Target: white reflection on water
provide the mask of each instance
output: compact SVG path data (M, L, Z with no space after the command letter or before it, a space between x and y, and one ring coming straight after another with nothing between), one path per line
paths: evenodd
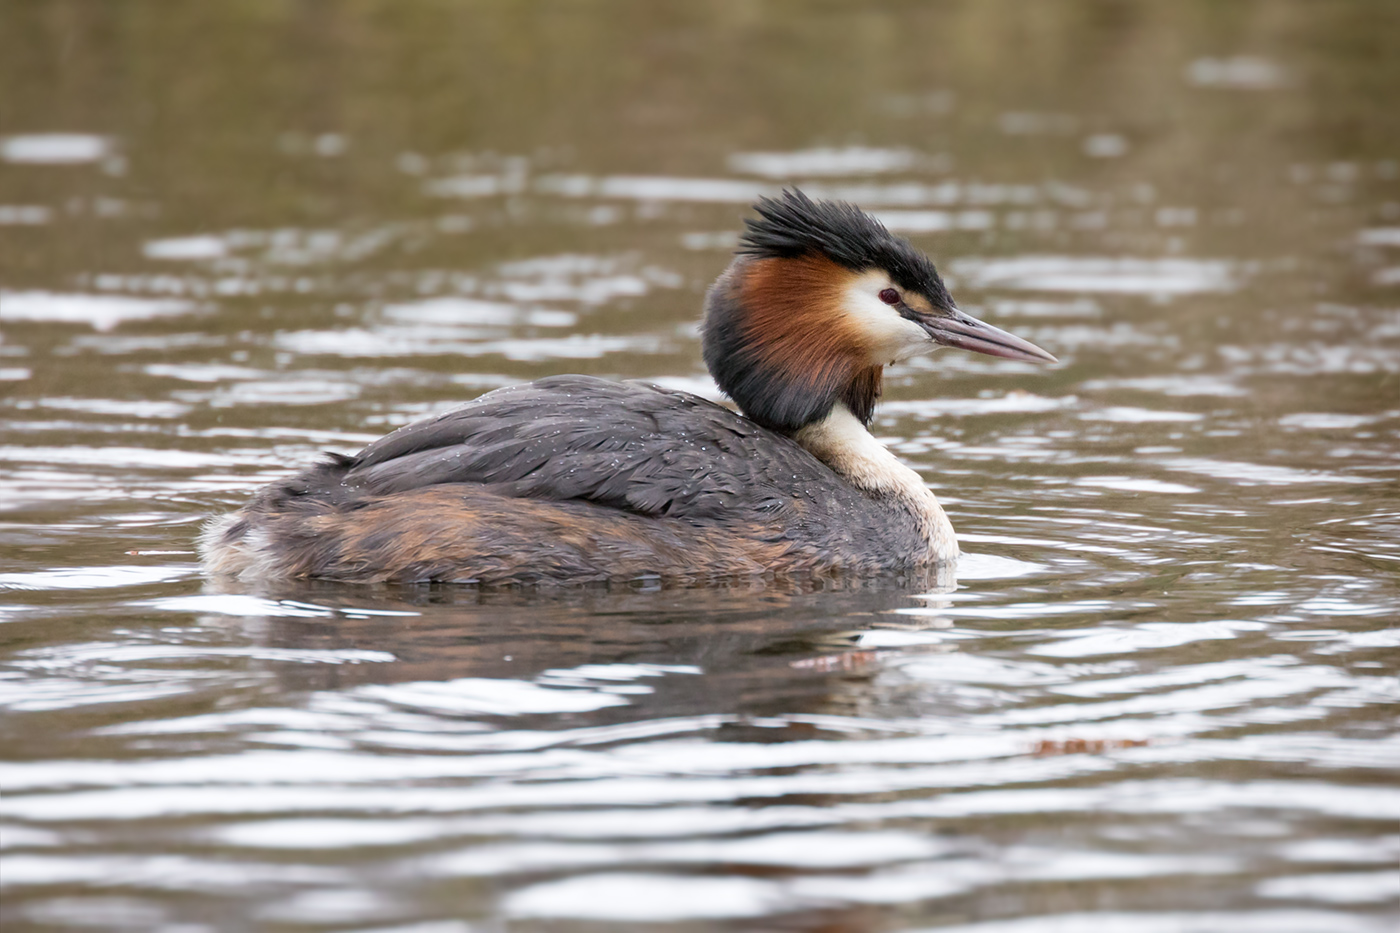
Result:
M1118 158L1126 155L1129 149L1129 144L1127 138L1118 133L1097 133L1084 138L1081 148L1085 155L1094 158Z
M287 898L264 904L253 912L256 917L277 922L303 924L354 923L357 929L363 921L381 919L411 913L407 906L379 893L355 888L345 887L301 891Z
M42 225L47 223L51 220L53 212L50 208L40 205L0 205L0 225Z
M1142 493L1157 493L1179 495L1199 493L1201 490L1195 487L1143 477L1109 476L1088 476L1075 479L1074 485Z
M995 226L995 214L985 210L942 211L934 210L884 210L875 212L875 216L892 232L908 234L943 232L953 230L986 230Z
M519 324L553 327L573 326L577 321L577 316L568 312L525 308L512 304L455 297L441 297L414 302L388 305L381 311L385 318L396 321L435 325L495 326L504 327Z
M1276 89L1287 85L1287 74L1279 65L1268 59L1255 56L1239 55L1226 58L1200 58L1193 61L1186 67L1185 76L1188 82L1196 86L1256 91Z
M1298 862L1333 862L1344 863L1393 862L1400 858L1400 835L1388 835L1365 840L1325 838L1291 841L1277 847L1276 854L1283 858Z
M1357 238L1358 245L1380 247L1400 247L1400 227L1376 227L1358 231Z
M60 293L37 291L0 291L0 321L7 322L25 321L87 324L97 331L109 331L124 323L187 314L196 310L196 306L189 301L99 294Z
M1235 264L1224 260L1175 258L1157 259L1057 256L1022 256L1003 259L957 259L949 266L961 282L976 288L1154 295L1171 295L1232 291L1239 287L1240 272Z
M677 921L692 919L753 917L794 908L790 898L784 895L781 884L740 877L711 878L632 873L609 873L583 876L532 886L508 895L502 906L506 915L524 917L596 919L631 923Z
M450 287L470 293L391 302L367 316L370 320L348 328L283 331L274 337L275 346L298 354L351 357L499 356L521 362L592 359L623 352L654 353L671 348L672 337L637 332L628 335L580 332L557 334L560 328L577 328L581 315L597 307L643 297L656 289L675 289L684 284L677 274L659 266L638 264L633 256L562 254L503 263L484 276L433 276L437 287ZM253 390L234 387L229 403L238 404L238 394ZM337 394L341 399L354 390L347 386ZM557 333L539 335L538 328Z
M1312 909L1291 909L1278 911L1226 912L1188 912L1156 911L1139 913L1114 911L1050 914L1015 919L939 926L938 933L1123 933L1219 933L1227 930L1236 933L1383 933L1389 930L1388 920ZM936 933L930 929L909 930L908 933Z
M957 568L957 580L967 582L977 580L1004 579L1025 576L1045 572L1049 565L998 555L970 553L965 551L959 556ZM940 595L933 595L925 598L939 599Z
M1044 412L1074 406L1079 400L1074 396L1048 398L1024 391L1012 390L1003 395L983 398L948 398L890 401L881 405L876 414L884 416L906 414L924 418L946 416L972 416L1014 413Z
M223 814L251 817L289 813L377 812L390 816L431 813L444 833L554 835L590 837L605 831L623 836L721 832L790 826L833 826L889 820L986 817L1022 813L1194 814L1204 819L1239 818L1231 811L1243 809L1371 821L1400 819L1400 794L1391 788L1349 785L1339 794L1338 785L1300 780L1224 782L1195 779L1126 780L1092 787L1032 787L1031 783L1112 771L1113 765L1086 754L1059 758L1021 758L1003 767L958 775L986 787L1004 781L1027 784L1021 788L949 791L939 795L837 803L819 806L780 802L788 794L846 791L880 793L944 785L918 783L933 772L922 768L908 781L892 778L863 786L860 771L843 780L737 777L728 781L645 780L631 777L557 785L356 787L337 784L302 786L265 782L239 793L234 785L130 787L11 795L0 800L0 813L30 821L103 820ZM728 805L752 791L772 800L762 810L730 809ZM511 808L572 807L558 812L511 812ZM402 769L392 767L379 775L390 782L403 780ZM481 812L458 823L441 821L446 814ZM294 761L294 757L258 759L263 766ZM342 755L329 764L340 767L353 756Z
M742 152L730 154L727 160L729 167L737 172L774 178L879 174L909 170L917 165L920 160L919 154L910 150L856 146L841 148L823 147L785 152Z
M395 846L439 837L448 831L439 820L305 819L291 819L241 823L211 830L210 837L224 844L247 848L305 850Z
M1126 405L1115 405L1108 408L1102 408L1079 414L1087 422L1127 422L1133 424L1143 424L1151 422L1197 422L1205 417L1194 412L1164 412L1143 408L1132 408Z
M481 876L528 873L591 864L732 864L799 867L805 869L861 868L940 856L956 847L936 839L898 831L857 832L828 830L808 832L774 833L756 837L716 838L676 842L620 843L593 845L551 843L480 846L422 860L422 870L435 874L459 876Z
M60 165L96 162L106 157L112 150L112 142L108 137L81 133L41 133L16 135L0 138L0 160L17 163Z
M802 188L810 197L850 201L871 209L964 206L983 207L1012 205L1021 206L1048 203L1078 208L1088 207L1095 199L1089 192L1056 181L1042 185L947 180L933 183L921 181L853 182L804 182ZM751 204L759 197L777 195L782 186L739 179L665 176L604 176L548 174L534 178L531 187L535 194L572 198L609 198L640 201Z
M1125 852L1103 853L1036 849L1028 847L1010 847L1002 851L999 865L968 859L953 859L886 869L863 878L807 878L798 883L798 892L816 895L823 889L831 891L827 896L868 903L890 903L934 897L944 897L976 888L1012 881L1064 881L1072 879L1143 878L1196 874L1228 874L1238 870L1238 863L1231 858L1206 856L1189 859L1177 856L1153 856Z
M631 352L657 352L663 344L659 338L646 335L629 337L574 333L564 337L468 340L459 328L444 332L428 328L381 328L376 330L358 329L327 331L301 331L278 335L277 346L302 354L347 357L372 357L446 355L468 357L499 355L513 361L529 361L595 359L612 353ZM351 397L359 391L357 386L345 384L342 397Z
M109 887L128 886L160 890L195 891L213 890L240 891L251 885L333 883L343 877L339 870L305 865L280 865L178 856L37 855L16 853L6 857L4 873L0 873L0 887L87 884Z
M409 617L419 614L412 611L395 611L349 607L332 608L293 600L272 600L245 594L224 594L220 593L175 597L163 597L134 604L170 612L193 612L250 617L326 618L341 615L356 617L386 616Z
M1158 376L1094 379L1083 382L1080 387L1085 391L1112 391L1124 389L1177 397L1204 396L1223 398L1246 396L1249 392L1227 377L1192 373Z
M25 918L43 925L64 928L78 928L116 930L129 929L143 931L159 929L167 916L167 911L156 905L135 898L94 896L81 897L62 896L34 903L24 911Z
M1009 881L1046 881L1099 878L1131 878L1199 874L1227 875L1239 869L1238 863L1226 857L1186 857L1066 852L1025 847L1006 850L999 866L969 859L950 859L883 869L864 875L810 875L789 880L730 879L722 885L704 877L629 873L594 874L530 886L506 897L505 912L519 916L587 918L624 922L674 920L693 917L741 917L833 903L898 903L952 895ZM1064 918L1071 921L1062 927L1055 917L1039 917L1034 925L990 923L951 928L974 930L1044 930L1157 929L1173 931L1235 929L1237 924L1193 926L1189 918L1170 914L1170 925L1117 925L1117 920L1140 919L1131 915L1083 914ZM1337 901L1384 900L1374 895L1394 887L1372 875L1319 876L1314 886L1330 881ZM1243 925L1244 929L1273 930L1313 929L1286 922L1279 926ZM585 865L604 856L601 852L576 852L576 864ZM1282 919L1266 913L1253 915L1275 923ZM1369 925L1354 927L1344 924L1341 929L1379 929ZM742 856L723 860L744 863ZM1311 912L1289 915L1302 919Z
M177 402L150 400L134 400L77 398L48 396L33 402L21 401L12 403L12 407L22 410L29 408L52 409L81 412L87 414L122 416L134 418L174 418L186 414L191 410L190 406Z
M1347 484L1364 484L1382 481L1376 478L1341 474L1327 471L1298 469L1276 465L1269 465L1235 461L1222 461L1205 458L1168 458L1160 461L1160 465L1169 470L1199 474L1229 481L1241 485L1285 485L1318 483Z
M318 650L245 646L195 646L160 644L132 644L122 645L97 643L78 646L58 654L50 654L45 659L49 666L67 665L80 666L100 661L121 664L172 659L188 661L201 658L242 658L303 663L331 664L375 662L386 663L396 660L395 655L382 651L359 649Z
M295 378L241 381L220 388L207 396L207 404L211 407L286 405L323 405L357 398L364 388L358 383L343 379L316 378L311 374L302 374Z
M1269 898L1319 901L1342 904L1393 903L1400 899L1400 871L1387 870L1378 872L1334 873L1286 876L1269 879L1259 883L1255 890L1259 896Z
M589 689L563 689L521 681L475 678L461 678L450 681L363 688L360 695L398 707L453 714L472 713L502 715L580 712L627 704L628 700L617 695Z
M643 750L654 766L641 775L631 756L558 749L518 756L373 756L319 748L252 752L162 764L62 762L15 766L11 779L16 792L0 800L0 813L27 821L108 820L225 814L246 816L376 810L386 814L453 813L511 808L638 807L704 803L720 807L740 797L771 801L804 794L866 795L1066 780L1114 768L1111 762L1087 755L926 764L896 769L849 764L860 752L836 753L846 768L778 776L729 773L737 754L747 764L757 760L742 747L686 748L704 757L709 766L683 781L676 778L694 769L672 767L658 756L673 750L661 745ZM1106 801L1083 799L1079 792L1029 791L948 794L916 804L877 806L867 814L870 819L1033 812L1058 801L1057 809L1070 812L1109 806ZM968 742L979 755L992 743L1007 756L1027 748L1009 737ZM554 779L463 784L462 778L495 775ZM795 751L776 755L770 767L793 767L806 760ZM1125 797L1122 805L1136 810L1137 797ZM1356 815L1371 820L1378 811L1362 811ZM838 812L820 822L840 822ZM74 784L100 788L71 791ZM1336 812L1325 802L1320 812ZM446 782L442 787L415 782Z
M433 180L425 184L424 189L428 194L439 197L463 198L467 199L493 197L508 194L517 194L524 189L524 174L511 173L506 175L466 174Z
M727 203L751 203L761 196L776 194L777 189L769 185L724 178L692 178L657 176L612 176L597 178L582 175L564 176L547 175L536 179L534 185L536 192L567 197L594 197L649 201L710 202Z
M0 461L24 463L39 463L93 465L108 467L138 467L174 469L227 467L240 461L238 457L227 454L200 453L188 450L107 446L103 447L40 447L0 446Z
M1371 339L1332 343L1328 342L1254 344L1247 346L1221 344L1215 351L1239 373L1264 373L1295 376L1337 374L1400 373L1400 348L1383 340L1383 334L1371 334Z
M1366 415L1323 413L1319 412L1297 413L1283 416L1278 419L1280 425L1289 428L1300 428L1310 430L1351 430L1383 420L1400 416L1400 412L1393 411L1375 415Z
M0 573L0 589L43 590L92 589L132 586L182 579L196 575L199 571L192 566L169 567L111 566L29 572Z
M966 205L980 207L1007 205L1029 205L1049 201L1062 201L1068 192L1066 187L1052 183L1044 186L947 180L935 183L913 181L824 184L803 186L811 197L845 200L870 208ZM1082 192L1075 192L1069 199L1076 201L1081 197L1088 197Z
M1236 638L1240 631L1258 631L1267 628L1265 623L1253 621L1230 621L1226 622L1194 622L1190 623L1146 622L1130 628L1101 627L1090 632L1074 632L1058 633L1062 640L1030 647L1027 652L1037 655L1060 657L1083 657L1120 654L1179 645L1205 640Z
M1096 318L1102 316L1103 310L1097 301L1089 298L1078 298L1070 300L1024 299L999 298L989 301L988 306L992 315L1009 317L1072 318ZM1089 380L1081 385L1092 385Z
M144 365L141 370L149 375L199 383L208 383L232 380L245 380L262 378L269 375L267 371L247 367L214 362L208 363L187 363L183 364L155 363Z
M227 255L228 248L224 238L208 235L150 240L143 245L143 253L148 258L162 260L187 261L217 259Z

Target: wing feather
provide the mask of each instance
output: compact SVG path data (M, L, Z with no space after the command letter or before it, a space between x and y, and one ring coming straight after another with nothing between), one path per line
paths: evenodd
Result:
M799 445L725 408L688 393L634 382L614 382L586 376L558 376L492 392L458 409L403 427L373 443L341 467L325 466L344 490L377 496L448 483L482 484L508 496L555 500L584 500L641 514L718 520L738 510L780 511L795 500L845 499L858 494Z

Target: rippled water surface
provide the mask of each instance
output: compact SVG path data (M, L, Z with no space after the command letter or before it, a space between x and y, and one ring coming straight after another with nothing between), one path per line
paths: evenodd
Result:
M11 4L0 10L0 378L0 916L8 930L565 930L1376 931L1394 929L1400 895L1400 739L1395 728L1400 602L1400 29L1394 4L1280 3L600 4L389 3ZM956 524L966 556L939 585L536 592L210 585L191 552L199 524L290 469L496 387L561 371L641 378L710 395L694 326L704 288L724 265L749 202L795 181L811 194L854 199L934 255L964 307L1051 350L1063 363L1047 370L949 351L892 369L875 431L930 482Z

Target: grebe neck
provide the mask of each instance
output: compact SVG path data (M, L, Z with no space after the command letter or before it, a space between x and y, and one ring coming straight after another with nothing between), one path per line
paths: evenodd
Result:
M863 423L843 404L837 403L825 418L794 431L793 439L855 487L876 497L893 501L910 511L920 523L927 537L930 558L939 561L955 559L959 553L956 539L951 524L935 496L915 471L904 464L870 433Z

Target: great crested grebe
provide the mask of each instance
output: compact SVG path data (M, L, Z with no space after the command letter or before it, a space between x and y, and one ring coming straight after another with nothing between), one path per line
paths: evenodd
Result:
M720 388L742 409L743 415L686 392L578 375L558 376L490 392L465 406L400 428L352 456L339 455L261 490L245 507L210 524L200 542L207 571L249 579L312 578L357 582L560 583L654 579L693 583L727 577L915 570L958 557L953 527L929 488L868 432L885 365L947 345L1015 360L1055 362L1046 351L958 310L929 258L856 207L787 191L778 199L760 199L732 263L707 292L702 333L704 361Z

